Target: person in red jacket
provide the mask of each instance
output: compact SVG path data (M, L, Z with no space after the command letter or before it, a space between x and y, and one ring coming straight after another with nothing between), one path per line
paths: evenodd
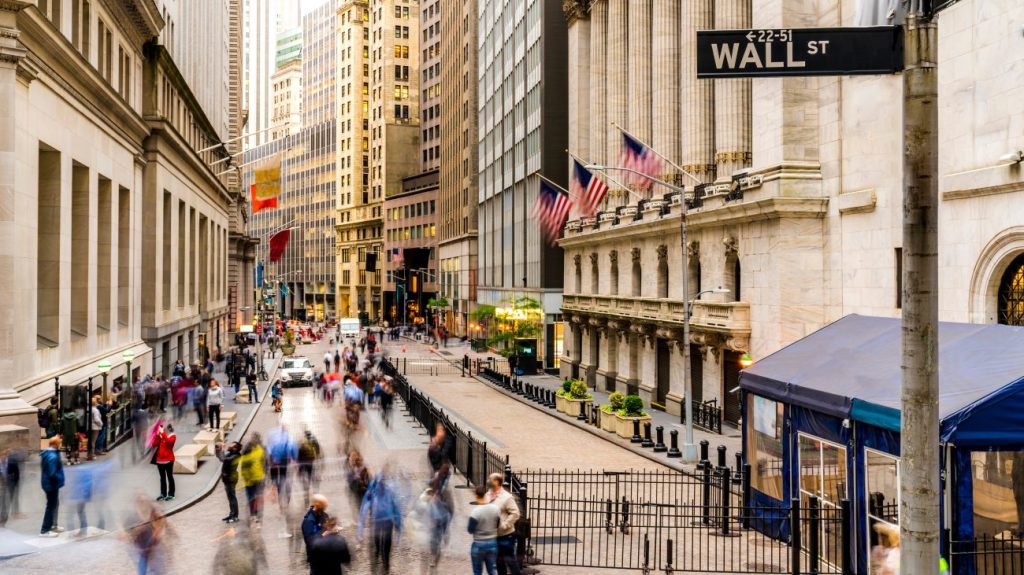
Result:
M175 486L173 475L174 455L174 446L176 437L172 423L166 423L158 426L154 442L156 447L152 462L157 465L160 478L160 488L161 494L156 501L170 501L174 500Z

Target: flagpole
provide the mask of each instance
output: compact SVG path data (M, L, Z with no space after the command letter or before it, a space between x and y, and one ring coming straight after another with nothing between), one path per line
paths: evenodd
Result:
M634 191L624 184L606 172L602 172L601 175L602 175L628 193L641 200L647 199ZM567 149L564 151L572 158L586 168L590 163L580 158ZM607 204L607 196L603 201Z
M704 184L704 182L659 152L654 148L613 121L609 123L617 129L631 138L642 144L669 164L676 169L689 177L699 184Z
M543 176L539 171L532 174L537 176L541 179L563 192L572 197L579 199L578 195L571 192L550 179Z

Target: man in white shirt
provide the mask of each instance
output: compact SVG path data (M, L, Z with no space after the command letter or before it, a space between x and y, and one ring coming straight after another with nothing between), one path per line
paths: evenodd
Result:
M521 515L515 497L502 487L503 477L501 473L492 473L488 479L491 489L488 499L499 508L499 523L497 532L498 554L497 566L499 575L504 575L508 574L517 575L521 573L516 554L517 535L515 529L515 525Z

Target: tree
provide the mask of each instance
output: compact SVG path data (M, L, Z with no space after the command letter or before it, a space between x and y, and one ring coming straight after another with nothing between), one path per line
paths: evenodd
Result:
M508 307L498 308L487 306L495 324L496 330L487 341L488 345L497 348L499 354L505 357L510 357L520 354L522 350L522 340L538 338L543 329L543 308L539 300L526 296L522 296L509 301ZM485 306L481 306L476 309L478 313Z

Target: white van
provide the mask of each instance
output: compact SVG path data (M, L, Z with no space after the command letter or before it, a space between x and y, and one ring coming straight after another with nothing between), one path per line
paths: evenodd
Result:
M342 318L339 322L339 332L340 336L343 340L352 339L358 339L360 335L361 324L359 318L355 317L350 318Z

